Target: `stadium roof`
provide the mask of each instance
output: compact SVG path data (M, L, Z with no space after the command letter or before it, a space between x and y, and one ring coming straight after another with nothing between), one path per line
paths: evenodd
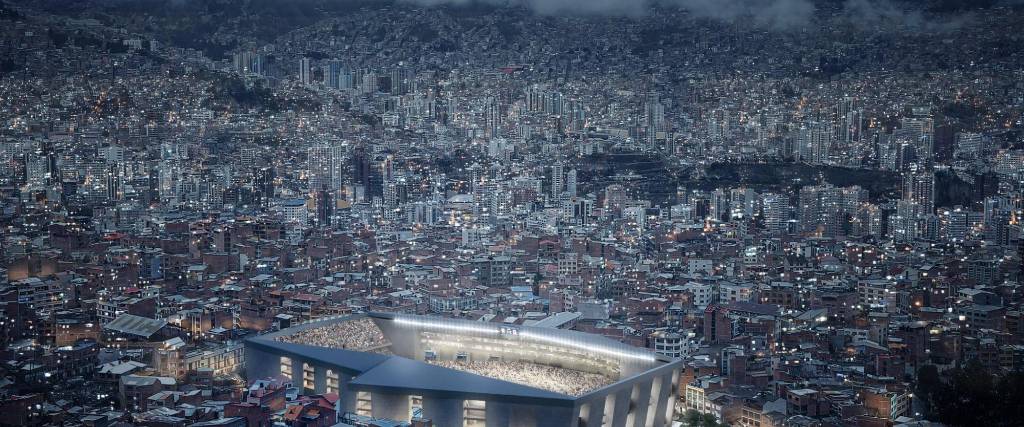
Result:
M333 348L281 342L260 337L249 341L255 342L264 347L299 354L308 360L335 366L352 374L361 374L369 370L387 360L391 356L382 354L348 350Z
M486 399L490 398L509 399L522 402L541 400L560 404L571 405L575 398L570 396L514 383L433 365L399 356L281 342L272 338L280 333L274 333L248 339L249 343L266 349L298 355L305 361L333 366L354 376L350 384L362 390L382 389L439 395L450 394L454 397Z
M282 330L250 338L247 345L298 358L302 361L332 366L354 377L349 383L354 389L364 391L382 391L415 395L450 396L457 399L498 400L520 403L535 403L543 401L545 405L571 406L579 397L431 364L398 355L367 352L284 342L276 339L304 330L366 317L395 321L407 326L429 329L448 329L478 333L512 334L524 339L555 343L622 360L638 365L639 370L635 374L678 361L618 342L602 336L554 328L495 324L454 319L446 319L390 313L374 313L348 315L308 322ZM515 328L514 333L500 328ZM624 376L619 382L629 379Z

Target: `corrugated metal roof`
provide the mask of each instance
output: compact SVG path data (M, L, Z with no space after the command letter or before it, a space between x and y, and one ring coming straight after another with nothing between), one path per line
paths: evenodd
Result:
M122 333L134 335L147 338L153 335L167 324L167 320L154 319L128 314L123 314L111 322L104 326L104 330L112 330Z

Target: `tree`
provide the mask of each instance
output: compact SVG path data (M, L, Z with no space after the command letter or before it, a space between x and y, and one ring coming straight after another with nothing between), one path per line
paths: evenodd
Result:
M698 427L702 425L703 417L697 410L690 409L685 412L684 419L685 424L690 427Z
M971 361L965 367L947 370L941 376L935 368L926 366L919 369L915 390L925 407L927 418L952 426L1018 426L1024 417L1024 373L1017 371L997 376L989 372L978 361Z
M999 409L1001 418L1005 420L1024 420L1024 372L1020 371L1016 371L1000 377L997 382L996 389L996 393L999 398L999 403L996 405Z
M703 415L702 420L702 427L719 427L719 422L718 424L716 417L712 414L708 413Z
M937 367L933 365L923 365L918 370L915 391L917 398L922 404L923 413L926 418L930 417L932 413L934 394L940 390L943 386Z
M972 361L965 368L953 370L948 383L936 395L933 407L937 410L940 421L954 426L985 425L997 425L994 407L997 403L997 397L994 392L993 378L977 361Z

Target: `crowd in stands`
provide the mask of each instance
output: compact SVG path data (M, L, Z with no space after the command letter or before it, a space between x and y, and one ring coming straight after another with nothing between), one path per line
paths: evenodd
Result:
M276 341L299 344L361 351L375 349L389 345L388 341L381 331L371 319L367 318L306 329L292 334L275 338Z
M612 378L604 375L518 361L465 361L435 360L429 362L435 365L483 376L542 389L571 396L580 396L614 382Z

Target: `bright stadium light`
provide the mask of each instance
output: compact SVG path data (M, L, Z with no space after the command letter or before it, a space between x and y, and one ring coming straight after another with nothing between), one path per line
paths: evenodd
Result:
M601 346L592 346L584 344L578 344L574 342L562 340L558 338L535 334L528 331L521 331L519 336L535 340L544 341L561 346L569 347L573 347L590 352L598 353L614 357L636 359L651 362L656 360L654 356L637 352L631 352L623 351Z
M392 320L398 324L425 328L436 329L458 332L467 332L508 336L515 336L536 341L541 341L563 347L571 347L594 353L625 359L635 359L650 362L656 361L655 356L638 352L632 352L615 349L603 346L594 346L534 333L519 328L517 334L502 333L502 330L497 327L471 324L475 322L463 322L455 323L424 320L418 320L396 317Z
M469 332L495 334L499 334L498 329L474 325L462 325L443 322L413 320L395 317L394 322L401 325L406 325L436 329L448 330L462 332Z

